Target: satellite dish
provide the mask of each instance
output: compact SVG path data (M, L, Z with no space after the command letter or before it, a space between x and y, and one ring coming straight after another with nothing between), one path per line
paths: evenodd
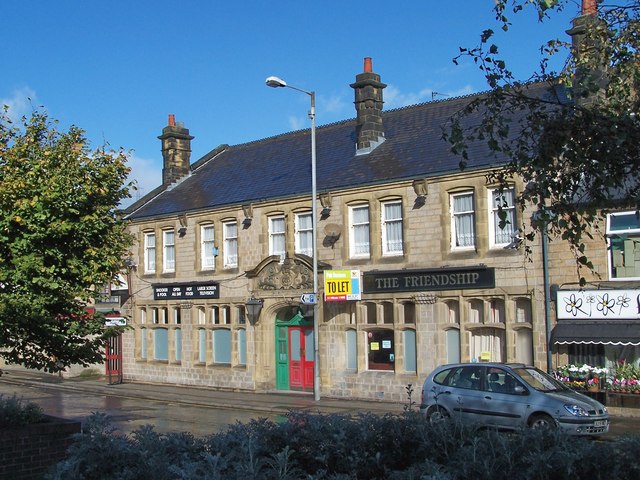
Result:
M337 239L340 235L342 230L342 226L338 224L333 223L329 223L331 224L327 224L324 228L324 231L325 235L330 237L334 237Z

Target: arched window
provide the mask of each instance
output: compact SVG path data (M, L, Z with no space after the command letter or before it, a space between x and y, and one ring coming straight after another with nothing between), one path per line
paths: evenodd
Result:
M394 306L392 302L383 302L382 304L383 316L383 323L388 324L393 324L394 322Z
M395 370L394 330L388 329L378 329L367 332L368 346L368 370Z
M238 365L246 365L246 329L238 329L237 332L238 357Z
M164 361L168 360L168 330L165 328L157 328L153 330L154 334L154 341L153 345L154 355L154 360L159 360Z
M482 300L474 299L469 302L469 323L480 324L484 323L484 303Z
M141 328L140 331L140 358L144 360L148 359L147 358L147 329L145 328Z
M225 328L223 329L217 329L213 331L213 359L214 363L231 364L231 331Z
M180 328L176 328L174 332L175 352L175 360L179 363L182 359L182 333Z
M203 327L198 330L198 361L201 363L206 363L206 331Z
M404 357L404 368L405 372L413 373L417 372L416 340L416 332L413 330L404 330L403 333Z
M416 313L415 304L411 302L403 303L403 322L406 324L416 324Z
M354 370L357 369L357 334L356 330L352 329L348 329L346 332L346 368Z

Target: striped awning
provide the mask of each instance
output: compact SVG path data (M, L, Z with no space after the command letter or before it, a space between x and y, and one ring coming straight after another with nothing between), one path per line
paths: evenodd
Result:
M553 329L551 333L551 344L593 344L616 345L640 345L640 321L607 320L593 321L562 321L561 319Z

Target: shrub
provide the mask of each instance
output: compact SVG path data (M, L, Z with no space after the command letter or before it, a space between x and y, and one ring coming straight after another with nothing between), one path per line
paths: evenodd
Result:
M199 439L187 433L160 434L148 425L128 436L115 433L104 414L95 414L89 418L84 433L78 434L66 460L60 463L48 479L182 479L186 480L245 479L275 480L312 479L316 480L383 479L473 480L542 479L556 478L624 480L640 478L640 436L625 437L611 442L595 442L590 439L568 437L560 433L529 430L518 433L507 433L461 425L455 422L428 423L417 413L409 411L399 415L326 415L290 412L285 422L278 423L264 419L235 424L220 432Z
M24 403L22 398L19 398L15 395L9 398L5 398L3 394L0 394L0 427L20 426L42 422L45 418L41 407L34 403Z

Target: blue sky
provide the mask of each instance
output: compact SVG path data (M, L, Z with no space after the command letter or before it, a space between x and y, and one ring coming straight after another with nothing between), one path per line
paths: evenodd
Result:
M142 195L161 184L162 157L158 138L171 113L194 134L192 162L222 143L234 145L308 127L308 96L289 89L272 89L265 86L265 77L275 75L294 85L317 93L316 119L319 125L355 117L351 84L363 69L363 57L373 57L373 69L388 86L385 93L385 110L431 100L433 91L438 99L487 90L482 75L470 61L455 67L452 61L460 46L475 46L484 28L499 30L492 12L493 0L371 0L273 1L163 0L1 0L0 5L0 40L3 50L0 80L0 104L9 104L13 116L28 115L33 106L43 106L64 128L74 124L85 130L93 148L105 143L131 151L130 164ZM537 63L540 44L552 37L569 38L565 33L580 6L576 0L563 14L541 24L534 15L515 16L513 29L497 38L509 63L516 75L526 79Z

